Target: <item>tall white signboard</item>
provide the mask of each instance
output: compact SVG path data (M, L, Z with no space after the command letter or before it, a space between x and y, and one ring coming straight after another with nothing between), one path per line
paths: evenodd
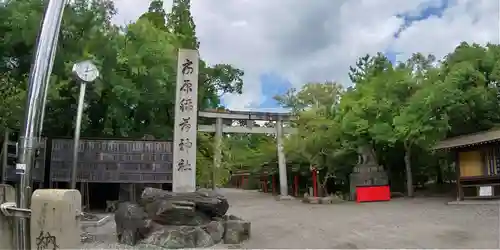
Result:
M196 190L196 155L197 123L197 104L198 82L199 55L197 50L180 49L178 57L177 80L176 93L174 134L173 157L173 192L192 192Z

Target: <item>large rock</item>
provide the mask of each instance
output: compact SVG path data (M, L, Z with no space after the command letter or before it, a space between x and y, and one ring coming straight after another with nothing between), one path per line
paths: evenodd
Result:
M225 244L238 244L250 238L251 226L250 222L243 220L242 219L232 215L228 215L230 216L225 216L225 220L224 225L225 226L224 241Z
M158 246L164 248L170 249L189 248L203 248L213 246L215 243L211 236L202 228L198 226L182 226L162 225L156 224L153 228L150 234L146 238L141 241L142 244L147 245L151 245Z
M151 223L151 220L147 218L147 215L143 208L137 204L129 202L118 203L118 207L115 213L115 218L117 238L119 243L130 245L134 245L148 234Z
M141 198L140 203L144 208L149 218L158 223L166 225L201 225L209 223L213 217L221 217L227 212L229 205L226 198L216 192L209 190L203 190L187 193L175 193L154 188L146 188L143 192Z
M157 246L171 249L186 248L195 248L195 235L193 227L183 226L171 226L159 225L144 239L140 242L149 245L153 245Z
M227 212L229 208L229 204L226 197L221 194L215 190L202 188L196 191L197 192L194 192L203 197L210 197L213 201L208 203L202 202L195 202L197 206L197 209L199 209L210 215L211 215L212 218L216 217L220 217L224 216ZM210 205L213 204L215 205Z
M208 225L203 226L203 229L209 234L212 239L214 243L219 243L222 239L225 230L223 221L221 220L214 220L207 224Z
M250 223L242 220L235 216L225 215L229 207L228 203L225 197L214 191L205 189L190 193L174 193L154 188L146 188L142 194L139 204L128 202L119 203L115 215L117 230L118 242L123 244L134 245L139 248L144 247L150 248L159 247L171 249L186 248L206 248L223 241L233 244L242 242L250 236Z
M195 244L197 248L206 248L214 245L215 244L214 240L211 236L210 234L200 227L196 227L195 230Z

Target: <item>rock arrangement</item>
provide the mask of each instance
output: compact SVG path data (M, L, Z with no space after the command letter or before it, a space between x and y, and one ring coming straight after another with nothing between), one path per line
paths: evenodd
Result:
M178 248L210 247L220 242L227 244L238 244L250 237L250 223L232 215L226 215L229 205L225 197L212 190L200 190L188 193L175 193L154 188L145 188L138 203L126 202L119 203L115 212L115 218L118 242L129 245L152 245L171 249Z

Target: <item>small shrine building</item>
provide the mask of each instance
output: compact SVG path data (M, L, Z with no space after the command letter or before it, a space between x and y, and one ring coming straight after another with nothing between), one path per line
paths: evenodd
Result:
M434 148L436 150L446 150L453 154L457 176L457 200L472 199L496 199L500 198L500 129L493 129L491 130L465 135L449 138L438 143Z

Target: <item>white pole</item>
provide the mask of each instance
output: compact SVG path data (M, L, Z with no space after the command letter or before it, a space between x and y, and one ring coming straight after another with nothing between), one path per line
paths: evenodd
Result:
M81 127L81 123L83 111L85 93L86 87L86 83L82 81L80 86L80 90L77 111L77 116L75 122L74 138L73 153L72 165L71 176L71 189L76 189L77 175L77 166L78 160L79 144Z
M45 91L49 76L52 71L53 62L55 54L56 45L63 13L66 1L60 0L50 0L46 8L39 35L32 65L29 77L29 83L25 114L24 122L20 139L18 161L16 165L16 172L21 176L17 190L16 200L18 208L25 209L29 209L32 191L31 182L31 170L33 166L36 148L38 141L37 134L39 130L41 115L44 109L43 102ZM28 218L18 218L16 225L17 248L22 250L31 249L30 244L30 231Z

